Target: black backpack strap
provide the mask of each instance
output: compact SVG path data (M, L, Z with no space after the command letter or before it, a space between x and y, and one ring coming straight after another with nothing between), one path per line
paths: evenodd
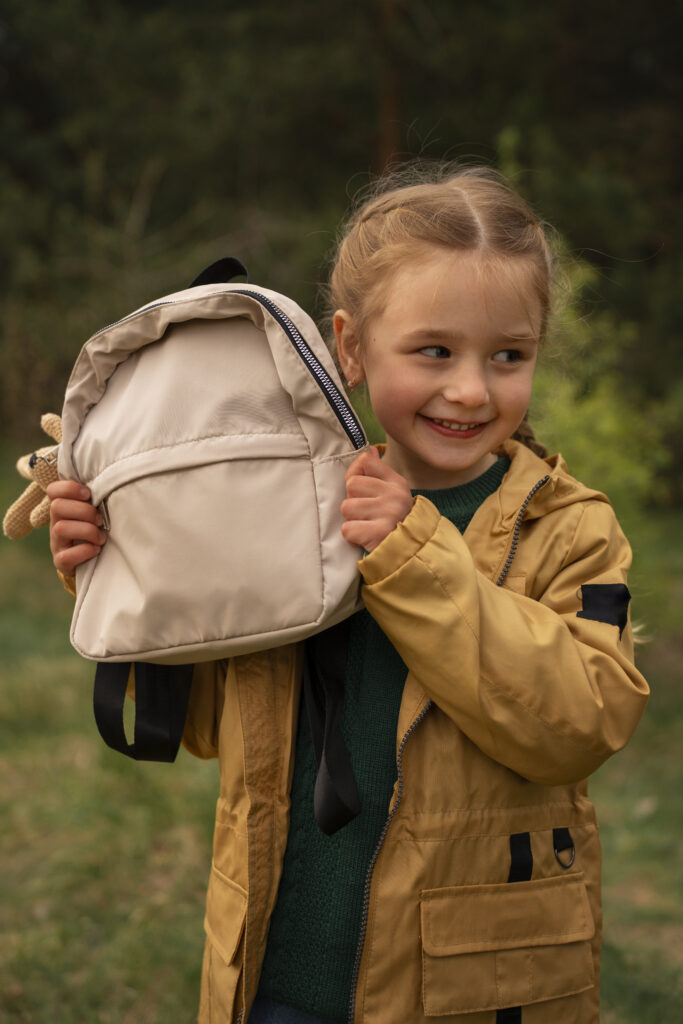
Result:
M135 662L135 710L134 741L130 744L125 735L123 712L131 663L107 663L97 664L94 686L94 714L100 735L111 748L136 760L171 762L175 760L182 737L187 710L194 666L190 664L172 666Z
M317 769L314 791L314 814L317 824L325 834L331 835L358 815L361 808L360 799L352 768L349 754L341 731L345 679L350 627L350 618L307 640L304 663L304 698L312 736Z
M247 283L251 282L247 268L239 259L232 257L226 257L216 261L206 268L195 278L190 287L208 284L214 284L227 283L237 276L246 276Z

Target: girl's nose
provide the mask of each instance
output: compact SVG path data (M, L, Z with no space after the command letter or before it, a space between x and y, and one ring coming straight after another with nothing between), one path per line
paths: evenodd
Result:
M476 407L486 404L489 400L488 385L484 368L480 366L461 362L453 371L443 390L444 397L450 402L468 407Z

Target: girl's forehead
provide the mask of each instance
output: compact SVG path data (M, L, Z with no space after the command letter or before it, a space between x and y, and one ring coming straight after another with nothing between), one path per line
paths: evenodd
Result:
M385 284L383 316L391 320L410 321L412 327L443 329L455 322L487 321L503 329L505 325L536 334L540 332L543 315L540 299L535 290L533 268L529 261L522 258L498 257L486 253L456 251L426 247L412 265L399 265Z

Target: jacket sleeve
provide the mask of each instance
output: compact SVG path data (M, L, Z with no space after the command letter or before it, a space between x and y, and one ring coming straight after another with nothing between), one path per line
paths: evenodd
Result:
M484 753L529 780L547 785L567 784L585 778L628 741L644 709L649 691L645 680L633 666L631 629L582 616L582 586L625 583L631 552L608 503L590 500L582 504L572 541L549 584L536 600L496 586L476 569L469 549L459 531L426 499L419 496L410 515L359 565L365 581L363 595L366 605L428 695Z
M206 759L218 756L218 738L220 718L223 710L227 667L227 661L222 660L195 664L188 708L182 740L183 746L191 753L200 758Z

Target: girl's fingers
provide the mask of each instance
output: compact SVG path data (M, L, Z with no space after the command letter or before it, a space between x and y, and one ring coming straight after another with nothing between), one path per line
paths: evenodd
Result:
M107 538L107 533L99 528L102 523L102 516L89 500L90 490L76 481L61 480L51 483L45 491L50 499L50 545L55 567L66 575L72 575L77 566L99 554L101 549Z
M359 475L378 476L383 477L383 469L388 471L389 467L385 466L376 447L372 446L366 450L360 453L354 460L347 471L346 476L347 481L351 477Z
M46 490L48 497L52 500L59 498L66 498L81 501L88 501L90 497L90 493L89 489L77 481L69 480L58 480L49 484Z
M84 521L101 525L102 516L90 502L82 500L75 500L63 497L51 499L50 516L53 525L62 520L75 520Z
M94 545L86 543L80 543L53 554L53 562L56 568L65 575L69 576L73 575L76 566L98 555L101 549L99 545Z
M375 496L381 493L386 487L386 483L373 476L361 475L357 475L346 478L346 492L348 497L358 497Z
M341 530L343 536L347 542L364 549L369 552L374 550L391 531L390 524L385 524L381 521L365 522L361 521L345 522Z
M360 520L371 520L377 518L381 511L376 498L353 498L344 500L341 505L341 514L345 521Z
M107 535L105 531L101 530L93 523L72 519L61 519L53 524L51 531L51 535L56 542L56 546L59 550L76 542L83 542L100 546L106 541Z

